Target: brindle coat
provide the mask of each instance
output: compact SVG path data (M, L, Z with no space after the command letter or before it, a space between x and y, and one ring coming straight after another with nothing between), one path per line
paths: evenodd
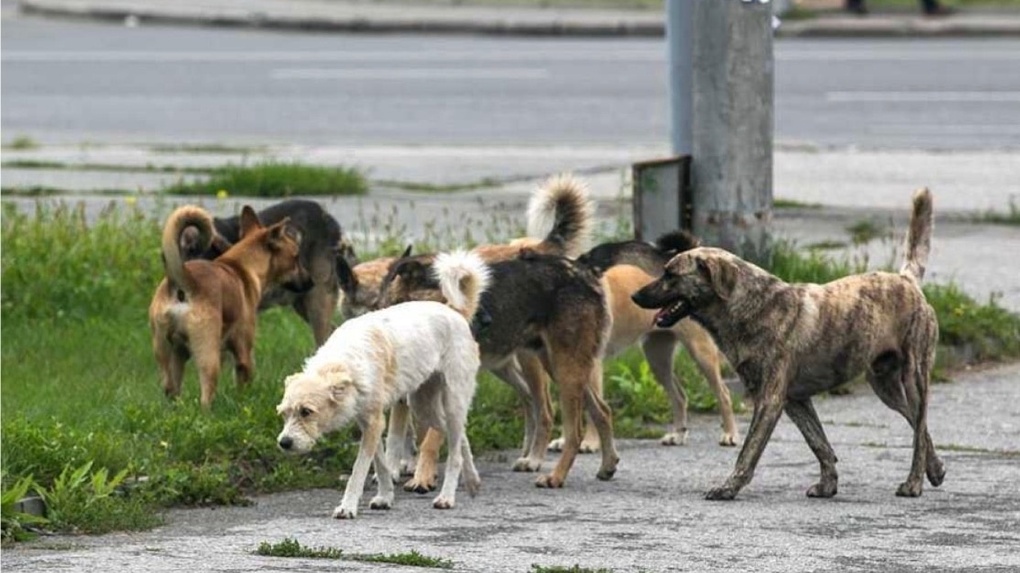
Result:
M809 397L864 375L882 402L905 417L914 431L913 460L907 480L896 490L899 496L920 496L925 472L933 487L942 484L946 469L936 454L926 425L930 378L939 333L935 313L925 298L920 285L929 250L932 222L932 200L927 188L915 193L904 263L899 273L877 272L851 276L824 284L789 284L756 266L720 249L700 248L680 254L668 263L663 276L637 292L632 299L642 307L660 309L655 318L660 326L668 326L688 315L709 330L740 376L755 404L750 428L733 473L723 485L708 492L707 499L731 499L750 481L762 452L784 409L800 430L821 465L821 480L806 491L810 497L831 497L837 493L836 458Z

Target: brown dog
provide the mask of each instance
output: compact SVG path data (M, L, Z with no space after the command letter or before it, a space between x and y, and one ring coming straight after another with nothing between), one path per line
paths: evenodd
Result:
M926 422L930 377L939 332L935 312L925 299L920 285L929 251L932 223L932 198L927 188L915 193L903 264L899 273L877 272L851 276L824 284L790 284L721 249L699 248L677 255L666 266L664 275L632 296L639 307L660 309L655 316L656 325L665 328L688 316L708 329L735 368L755 403L750 428L733 473L723 485L708 492L707 499L733 499L750 480L771 433L784 409L800 430L820 463L821 479L806 492L810 497L831 497L837 493L836 458L809 397L864 375L882 402L905 417L914 431L913 461L909 476L896 492L900 496L921 496L924 473L933 486L941 485L946 470L934 450Z
M202 407L209 408L214 398L220 369L220 351L224 347L234 355L236 379L239 384L248 384L252 375L252 350L255 338L257 309L265 288L286 283L297 290L310 288L311 278L299 263L299 236L284 220L269 227L263 227L252 209L245 205L241 215L241 239L217 259L183 262L179 246L181 233L188 227L197 228L201 242L206 249L213 238L212 217L200 207L186 206L177 209L170 216L163 230L162 249L166 276L155 292L149 310L154 352L161 371L163 388L169 398L180 394L184 365L189 357L193 357L199 370Z

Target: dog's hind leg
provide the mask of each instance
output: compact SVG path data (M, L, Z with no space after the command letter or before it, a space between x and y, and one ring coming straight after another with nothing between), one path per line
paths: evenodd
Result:
M544 449L551 431L552 415L548 397L547 386L548 381L538 358L532 354L521 352L507 365L491 370L495 375L515 389L525 405L525 433L522 454L513 464L512 471L538 472L544 459Z
M339 297L335 283L331 286L328 281L315 284L310 290L295 300L294 307L297 312L311 327L317 348L322 346L333 332L333 314L337 306Z
M208 410L211 406L216 393L221 364L220 345L220 336L218 330L207 329L196 332L193 329L190 344L194 360L198 370L201 393L200 401L203 409Z
M672 423L667 427L666 434L659 440L662 445L686 445L688 431L687 422L687 397L683 386L673 373L673 360L678 342L677 337L671 332L649 332L642 342L642 349L651 370L656 379L666 392L669 398L673 412Z
M592 426L596 428L602 451L602 461L601 466L597 473L597 478L604 481L611 479L616 471L619 460L619 455L615 448L612 421L612 412L601 396L601 386L602 372L601 361L596 359L590 375L591 383L585 394L585 402L586 410L592 422Z
M785 408L786 413L795 423L820 463L820 481L810 487L807 491L807 497L833 497L837 492L838 476L835 466L837 458L830 444L827 439L820 421L810 399L791 400L786 403Z
M469 478L465 483L472 496L477 493L479 482L477 471L474 465L469 443L465 431L467 416L474 390L474 377L477 371L477 361L474 369L460 364L452 365L446 376L446 384L440 392L442 401L443 415L449 441L447 459L443 484L440 494L433 500L433 507L440 509L450 509L454 507L456 492L461 473L466 469Z
M160 368L161 385L167 398L174 399L180 395L183 379L184 367L188 358L188 353L186 349L173 347L168 343L156 345L155 350L156 358Z
M764 373L763 380L744 380L745 385L749 388L760 388L754 397L754 409L748 435L745 440L733 472L722 486L710 490L705 497L710 500L731 500L751 480L758 462L783 411L786 398L787 382L786 366L775 365L771 372Z
M390 409L386 442L386 449L387 463L395 479L413 467L410 461L413 451L409 451L408 444L408 437L411 433L410 428L410 410L405 398L396 402Z
M584 357L575 353L575 348L569 347L551 350L549 360L552 377L559 384L560 404L563 423L564 446L559 460L551 473L539 477L535 482L538 487L556 488L561 487L578 454L583 420L583 406L586 392L590 389L590 378L593 364L598 358L594 356Z
M440 401L442 386L445 382L441 375L434 375L408 398L415 424L422 429L423 438L419 447L419 453L413 477L404 484L403 490L424 494L436 489L438 458L444 438L443 423L443 407Z
M356 517L360 499L364 490L369 468L376 456L376 450L380 444L385 423L385 419L381 410L366 412L364 419L358 420L362 435L359 450L341 502L334 510L333 517L339 519L348 519ZM380 479L380 488L382 483L387 480Z
M252 341L246 339L242 336L233 336L228 343L228 348L233 355L235 360L235 377L236 383L240 386L245 386L249 384L251 380L253 372Z
M741 441L734 414L731 395L722 378L720 365L722 354L708 333L701 327L689 319L679 323L679 329L683 334L681 340L708 383L717 400L719 412L722 419L722 426L723 432L719 440L719 446L735 446Z
M377 494L370 502L370 509L391 509L394 498L394 488L393 484L395 477L391 472L392 468L388 464L385 453L382 448L377 448L374 457L373 463L375 472L377 479Z

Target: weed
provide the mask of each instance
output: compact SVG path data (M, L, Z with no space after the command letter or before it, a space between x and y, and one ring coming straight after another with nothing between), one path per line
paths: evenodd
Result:
M219 168L213 167L195 167L164 165L124 165L100 163L69 163L52 161L32 160L12 160L2 162L1 167L10 169L94 171L101 172L128 172L161 173L204 174L214 174Z
M31 491L39 489L32 475L20 477L10 488L5 487L0 495L0 542L23 541L35 538L35 534L28 529L30 527L44 525L49 521L43 517L23 512L18 509L17 504ZM7 482L5 470L3 482Z
M38 148L39 144L30 137L23 135L17 136L4 146L8 149L15 150L30 150Z
M1020 206L1015 198L1011 198L1008 212L1004 213L992 210L987 211L975 218L974 222L1016 226L1020 226Z
M242 146L219 144L179 144L175 145L155 145L150 147L150 150L157 153L180 154L248 154L264 152L269 149L265 146Z
M502 186L503 182L494 178L483 178L476 181L465 183L441 184L435 184L409 181L389 180L376 180L375 182L379 185L407 191L420 192L425 192L444 193L496 188Z
M845 228L850 235L851 241L854 245L864 245L876 239L889 237L891 233L890 227L881 225L871 220L861 220Z
M580 565L576 564L572 566L543 566L536 564L532 564L531 573L613 573L612 569L604 568L593 568L581 567Z
M401 565L445 569L452 569L454 565L451 560L427 556L420 553L415 550L409 552L389 554L352 554L348 555L348 559L365 562L398 564Z
M835 250L847 248L848 244L841 241L828 240L811 243L804 247L809 250Z
M49 524L53 529L89 533L103 533L116 530L134 530L150 528L161 523L161 519L143 498L120 495L118 491L128 474L127 467L111 477L106 467L92 471L93 462L89 461L76 468L68 464L48 488L40 488L39 491L46 505Z
M775 198L772 205L773 209L809 209L813 210L822 209L823 205L816 203L808 203L789 199Z
M229 165L216 169L208 180L178 183L162 189L166 194L218 196L223 191L231 195L266 197L284 197L294 195L360 195L368 192L367 180L358 170L351 168L308 165L298 163L264 162L249 166L241 165Z
M293 538L286 538L277 543L271 543L267 541L261 542L254 553L263 556L297 558L334 559L342 559L344 555L342 550L330 547L319 547L315 548L302 546L300 542Z

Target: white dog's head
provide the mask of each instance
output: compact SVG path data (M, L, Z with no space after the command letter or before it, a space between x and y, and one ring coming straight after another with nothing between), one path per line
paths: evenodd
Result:
M286 378L284 396L276 411L284 418L284 427L277 439L278 446L287 452L306 453L311 449L320 436L343 426L356 414L357 389L351 371L341 364L317 371L294 374Z

